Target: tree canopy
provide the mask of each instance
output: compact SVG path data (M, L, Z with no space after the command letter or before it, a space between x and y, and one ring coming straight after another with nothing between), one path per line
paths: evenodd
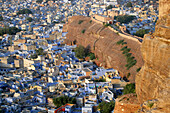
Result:
M85 48L81 45L79 45L79 46L75 48L75 55L76 57L81 59L85 57Z
M36 0L37 3L42 3L44 1L42 0Z
M137 36L144 38L143 37L144 35L148 33L149 33L149 29L138 29L140 30L136 31L137 32L133 34Z
M114 7L112 5L108 5L110 6L106 7L106 10L112 9Z
M75 56L80 59L87 57L87 56L90 57L91 60L95 59L95 54L90 51L90 46L88 46L85 48L84 46L80 45L77 47L76 47L74 51L75 51Z
M132 20L136 18L135 16L127 15L118 15L120 16L115 16L114 19L117 19L115 20L121 23L128 23L132 21Z
M21 30L15 27L7 27L3 28L0 28L0 36L5 35L3 34L15 35L16 33L21 31Z
M104 102L99 103L98 109L100 109L100 112L103 113L111 113L111 112L114 108L115 107L115 103L116 102L112 101L108 103L103 101Z
M55 104L58 108L59 107L68 103L72 104L76 104L76 98L72 98L67 96L59 96L61 97L54 98L53 100L54 106Z
M17 15L22 14L32 14L32 11L28 9L22 9L18 11Z
M3 17L1 15L0 17L0 21L3 21Z
M130 2L129 1L126 5L126 7L132 7L132 3Z
M132 83L128 84L124 87L123 94L135 93L135 83Z
M41 48L39 48L35 50L37 55L45 55L46 53L47 52L43 52L45 51Z
M28 20L30 23L33 19L31 17L27 17L26 20Z

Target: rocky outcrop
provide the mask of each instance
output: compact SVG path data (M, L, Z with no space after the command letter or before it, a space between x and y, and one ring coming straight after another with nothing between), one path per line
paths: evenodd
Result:
M97 58L95 61L96 61L96 63L107 68L112 68L117 69L122 77L128 75L128 73L131 73L131 76L129 78L131 82L134 82L135 80L136 70L143 65L143 61L141 55L140 48L141 50L141 43L138 42L138 41L130 39L131 38L124 38L120 36L111 30L107 27L105 27L101 24L100 24L90 20L92 19L88 17L79 16L75 16L71 18L70 18L67 24L65 25L64 26L64 31L62 32L66 32L68 31L66 42L68 44L72 44L76 42L76 45L80 45L80 44L86 47L89 47L94 54L95 52L95 54ZM123 52L119 50L124 46L129 46L127 47L132 49L130 51L137 61L137 64L128 70L127 70L125 66L126 64L126 57L121 53ZM127 44L123 45L117 45L116 43L120 40L121 40L124 39ZM79 23L80 20L84 21L81 23ZM82 33L83 29L86 32Z
M140 105L137 99L136 94L128 94L126 95L121 96L123 97L118 98L115 100L115 104L114 113L133 113L137 112L140 107Z
M155 32L153 36L147 35L145 35L144 42L143 40L141 51L142 51L142 55L145 63L141 70L136 76L136 91L138 99L140 103L147 102L145 101L156 99L156 105L157 105L154 109L150 110L146 110L147 112L158 113L169 113L170 111L170 1L168 0L160 0L160 4L159 11L160 11L159 20L157 23L156 27ZM144 113L144 110L139 111Z

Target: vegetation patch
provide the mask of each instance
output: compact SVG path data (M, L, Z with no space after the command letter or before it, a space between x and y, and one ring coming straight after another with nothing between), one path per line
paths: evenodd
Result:
M100 103L99 104L98 109L100 109L100 113L111 113L111 111L113 111L115 106L115 102L114 101L108 102L104 102L104 101Z
M119 45L125 41L123 40L119 40L117 43L117 45Z
M115 16L114 19L117 19L115 20L121 23L126 23L126 24L130 22L137 17L129 15L128 15L118 15L120 16Z
M0 17L0 21L3 21L3 17L1 15Z
M106 79L100 79L98 80L94 80L94 82L106 82Z
M129 78L131 74L129 73L128 72L127 78Z
M16 33L21 31L21 30L15 27L7 27L3 28L0 28L0 36L5 35L3 34L15 35Z
M46 51L45 53L44 50L41 48L35 50L36 53L30 56L30 58L35 59L39 56L37 55L46 55Z
M78 24L81 24L83 21L84 20L79 20Z
M124 54L125 58L126 56L127 64L124 66L127 67L127 71L128 70L136 64L137 62L137 61L133 59L136 58L132 56L131 57L132 53L129 53L131 49L132 48L129 48L126 46L123 47L119 50L123 51L122 54ZM124 42L124 40L120 40L116 43L119 45L122 44L123 45L128 43Z
M85 29L83 29L82 31L83 35L85 33Z
M89 53L88 56L90 57L90 61L91 60L95 59L95 54L93 53Z
M137 32L133 34L137 36L144 38L143 37L144 35L148 33L149 33L150 30L148 29L138 29L140 30L136 31Z
M91 52L89 47L87 47L85 48L84 46L80 45L74 49L75 55L77 58L81 59L87 57L87 56L90 57L90 61L91 60L95 59L95 54Z
M30 23L33 19L31 17L27 17L26 20L28 20Z
M141 67L136 70L138 73L141 69Z
M92 23L92 20L90 20L90 23Z
M135 83L132 83L128 84L124 87L123 92L124 96L126 94L135 93Z
M18 11L17 15L22 14L32 14L32 11L28 9L21 9L23 10L19 10L19 13Z
M149 108L153 108L151 107L155 104L153 102L151 103L148 102L147 105Z
M76 104L76 98L72 98L67 96L63 96L55 98L53 100L54 105L58 107L59 107L68 103L72 104Z

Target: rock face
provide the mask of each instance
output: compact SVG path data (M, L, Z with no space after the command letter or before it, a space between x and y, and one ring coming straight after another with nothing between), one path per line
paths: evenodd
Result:
M115 100L115 104L114 113L133 113L137 112L140 107L140 105L135 94L129 94L125 95L121 96L123 97L118 98Z
M124 38L120 36L111 30L107 27L104 27L102 24L96 23L93 21L91 21L91 18L87 17L79 16L75 16L71 18L70 18L68 22L64 27L64 32L66 32L68 31L66 42L68 44L72 44L76 42L76 45L82 45L85 47L89 47L94 54L95 52L96 58L97 56L96 63L107 68L112 68L117 69L122 77L128 75L126 74L131 73L131 75L129 78L131 82L134 82L135 81L136 69L137 69L143 65L143 61L141 55L140 48L141 50L141 43L135 41L127 38ZM119 50L125 46L129 46L127 47L132 49L130 51L137 61L137 64L128 70L127 70L125 66L126 64L126 57L121 53L123 52ZM117 45L116 43L120 40L122 40L123 38L126 43L127 41L127 44L123 45ZM80 25L79 22L80 20L84 20L83 21ZM82 33L83 29L86 32Z
M159 20L157 23L154 35L152 37L148 35L145 35L144 42L143 40L141 51L142 51L142 55L145 63L141 70L136 76L136 81L135 79L136 85L136 90L137 96L141 104L142 103L148 100L158 99L157 100L157 108L150 112L157 113L169 113L170 111L170 1L168 0L160 0L160 4L159 11L160 11Z

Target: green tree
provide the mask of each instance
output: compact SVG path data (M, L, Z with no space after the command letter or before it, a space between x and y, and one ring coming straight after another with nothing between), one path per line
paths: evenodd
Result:
M116 43L119 45L123 43L124 41L125 40L120 40Z
M26 20L28 20L30 23L33 19L31 17L27 17Z
M3 17L1 15L0 17L0 21L3 21Z
M132 21L132 20L136 18L135 16L127 15L118 15L120 16L115 16L114 19L117 19L115 20L121 23L128 23Z
M5 35L3 34L15 35L16 33L21 31L21 30L15 27L7 27L3 28L0 28L0 36Z
M79 46L75 48L75 55L76 57L81 59L85 57L85 48L81 45L79 45Z
M44 0L38 0L35 2L40 3L44 2L42 1Z
M106 7L106 10L112 9L114 7L112 5L108 5L110 6Z
M149 29L138 29L140 30L136 31L136 33L133 34L140 37L142 37L146 34L149 33Z
M18 11L17 15L22 14L32 14L32 11L28 9L22 9Z
M46 54L42 48L39 48L35 50L37 55L45 55Z
M140 67L135 71L139 72L141 69L141 67Z
M123 92L123 94L135 93L135 83L131 83L129 84L128 84L124 87Z
M79 20L78 24L81 24L83 21L84 20Z
M130 2L129 1L126 5L126 7L132 7L132 3Z
M100 109L100 112L103 113L111 113L112 109L113 110L115 106L115 102L113 101L112 101L108 103L107 102L103 102L99 103L98 109Z
M82 31L83 35L85 33L85 29L83 29Z
M90 61L91 60L95 59L95 54L93 53L89 53L89 55L88 56L90 57Z
M67 96L59 96L61 97L54 98L53 100L54 106L55 104L58 108L59 107L68 103L72 104L76 104L76 98L72 98Z

